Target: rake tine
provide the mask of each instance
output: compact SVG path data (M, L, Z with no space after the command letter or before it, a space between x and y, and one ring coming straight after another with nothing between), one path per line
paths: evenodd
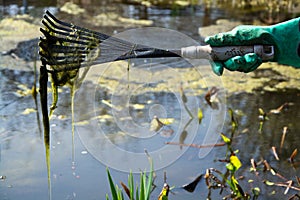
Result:
M71 63L66 60L67 61L54 61L52 60L45 62L49 65L60 66L60 65L62 66L74 64L77 64L77 69L79 64L83 62L83 59L80 60L77 60L77 62L73 62ZM56 70L54 71L58 71L60 70Z
M103 63L134 58L178 57L178 53L174 53L170 51L152 48L144 45L136 44L113 37L68 23L58 20L47 10L42 22L46 29L41 28L40 31L44 34L44 38L40 38L40 42L39 45L41 49L40 52L42 63L53 66L53 71L60 71L76 69L93 64L101 64Z
M50 59L45 60L48 62L48 60L53 64L54 64L58 63L57 64L61 61L63 60L64 61L68 61L69 65L72 61L74 63L79 61L77 60L85 61L85 56L82 55L78 56L75 57L73 54L71 54L67 56L56 55L52 55ZM48 56L46 55L42 52L41 51L41 56L45 58L46 57Z
M79 69L81 67L85 66L85 62L84 64L80 63L84 60L77 60L77 62L70 63L65 61L47 60L45 58L41 57L41 59L42 63L46 65L50 65L54 68L46 70L49 72L61 72L66 71Z
M47 20L51 21L52 20L58 24L60 24L61 25L65 27L58 26L55 26L59 29L62 28L63 30L68 32L70 33L74 33L75 30L79 30L80 36L88 36L86 37L80 37L80 39L86 39L90 41L91 41L91 38L95 40L95 38L99 40L100 43L108 39L109 39L109 42L111 42L115 44L118 44L119 47L123 47L121 46L128 48L133 46L136 45L130 42L126 41L98 32L94 31L84 28L68 23L61 21L56 18L48 11L46 11L46 14L49 15L49 18L47 16ZM142 48L147 46L141 45L138 45ZM70 29L63 28L66 27L67 27ZM49 20L50 17L51 20Z
M85 54L86 52L85 53L86 48L85 47L69 46L65 46L57 45L53 44L52 46L52 44L49 46L47 47L50 47L51 51L51 53L70 53ZM46 44L43 42L41 42L39 47L46 48Z
M45 18L54 28L56 28L55 32L62 35L67 36L78 39L76 34L74 35L70 34L76 31L80 32L79 33L79 39L82 40L86 40L92 42L96 42L95 40L99 40L98 43L104 42L102 41L109 39L113 41L117 42L120 44L129 45L133 45L133 44L126 41L121 40L98 32L93 31L74 25L64 22L61 21L57 19L51 14L48 11L47 13L52 20L60 25L62 25L68 27L68 30L67 28L55 25L46 15ZM58 31L58 30L62 30L66 32L64 32ZM50 26L48 25L47 25L48 27Z
M88 35L83 32L77 33L75 35L75 30L70 30L63 28L65 27L60 27L55 24L50 20L49 20L47 16L45 15L43 20L42 21L42 22L49 31L64 37L73 38L87 41L98 42L99 38L98 38L94 36ZM85 37L86 36L88 37Z
M76 68L85 60L85 56L88 56L91 50L97 47L97 46L94 42L90 45L90 41L83 41L61 37L57 37L52 35L47 31L41 28L41 32L45 35L46 39L41 38L39 45L43 51L40 51L40 55L45 58L43 60L45 64L54 65L62 65L75 64ZM70 34L52 29L52 28L47 22L43 21L43 23L48 29L48 30L65 36L69 36ZM68 54L69 56L55 56L52 54L57 54L59 53ZM58 45L57 42L61 44L65 42L71 44L68 46ZM63 62L59 61L63 58ZM55 26L53 23L51 25Z
M98 45L89 44L89 43L77 40L73 40L66 38L59 38L55 36L50 35L47 31L41 28L40 29L40 30L44 35L46 38L47 39L41 38L40 39L40 44L50 44L42 46L45 47L57 43L55 42L64 43L62 42L77 44L81 46L72 46L75 47L80 48L82 50L86 50L86 46L89 45L89 47L96 48L97 46ZM68 47L69 46L56 45L64 48Z
M55 20L51 18L50 18L46 15L44 15L44 19L41 21L44 23L48 23L55 29L57 29L67 33L73 32L73 30L69 28L64 28L66 27L59 26L54 22L56 22L56 18ZM57 24L61 25L60 23Z
M49 31L50 32L66 37L74 37L74 35L69 34L72 32L64 32L59 30L61 29L55 29L56 27L55 23L54 25L50 20L45 21L43 18L42 23ZM48 16L44 16L45 19Z
M44 62L50 65L61 64L59 65L68 64L73 64L74 62L78 63L78 59L67 59L62 63L55 61L58 57L52 55L58 53L69 54L82 55L79 57L84 58L84 54L88 57L91 50L97 48L100 41L94 36L96 35L102 39L106 39L111 37L99 33L95 34L88 30L83 28L77 27L75 28L86 31L85 33L81 33L77 37L73 30L61 26L61 25L74 28L75 27L67 23L62 22L58 20L48 12L49 18L46 14L42 22L48 30L41 29L41 31L47 39L41 39L40 46L44 53L40 53L44 58ZM57 44L57 42L61 44L65 42L66 46L61 45ZM84 59L79 60L83 63ZM52 36L51 32L56 34L53 35ZM75 43L79 46L74 46ZM59 22L59 25L55 24ZM86 37L82 35L88 36ZM101 47L104 48L104 46Z
M39 46L45 51L39 51L39 53L41 56L46 58L49 59L49 58L54 59L55 56L52 54L58 54L62 53L65 55L70 55L70 58L73 57L73 59L80 56L80 57L84 58L86 55L84 49L84 47L76 47L62 46L49 44L45 42L42 40L39 44ZM78 56L75 56L76 55Z
M43 17L42 22L49 30L50 28L52 32L59 30L57 33L56 31L56 33L67 36L73 31L71 30L63 28L65 27L60 27L56 25L53 21L49 19L47 15L44 15L44 19Z
M111 38L111 36L105 35L105 34L94 31L92 31L88 29L84 28L71 24L61 21L56 18L48 11L46 11L46 13L52 20L61 25L71 28L68 32L72 32L72 28L73 29L75 29L79 30L85 33L86 35L88 32L90 37L94 37L95 35L99 37L96 37L102 41L105 40L109 38Z
M63 55L61 54L52 55L51 53L49 56L49 53L41 51L40 53L41 57L43 57L45 62L50 65L63 64L67 64L78 63L78 61L83 62L86 60L86 55L80 54L79 54L75 56L74 55L73 53L67 53L69 54L64 53ZM64 63L59 63L62 61L64 61Z

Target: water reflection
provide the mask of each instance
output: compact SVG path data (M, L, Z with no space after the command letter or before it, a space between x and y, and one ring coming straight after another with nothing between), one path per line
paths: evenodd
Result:
M185 104L180 97L180 83L174 84L176 80L186 82L188 78L183 76L174 69L167 69L164 73L159 76L137 68L130 69L130 80L127 79L126 62L122 65L112 65L103 72L99 73L99 80L100 86L95 87L88 83L76 93L76 118L78 126L76 128L80 137L87 148L95 158L109 166L122 171L127 171L130 169L137 173L141 169L148 168L148 163L147 158L143 152L145 148L154 159L156 170L166 166L178 159L179 157L188 148L180 148L176 146L166 146L164 143L165 139L155 132L151 131L150 127L150 123L154 115L160 118L171 118L174 123L170 123L169 128L175 132L167 139L173 141L180 141L183 132L189 133L185 136L184 142L191 144L197 134L202 138L200 143L213 143L213 135L207 136L208 132L218 133L222 125L222 118L224 111L224 105L220 104L220 108L214 112L205 110L206 119L203 122L207 128L199 130L199 121L197 115L198 109L203 103L197 97L192 95L192 89L185 83L186 91L190 91ZM211 121L221 121L210 126ZM116 85L109 85L110 81L116 82ZM122 165L117 164L122 160ZM209 152L201 152L205 155ZM220 96L222 102L224 97ZM115 77L117 71L119 75Z
M7 105L1 109L1 129L0 133L1 155L0 165L1 169L1 175L5 175L6 179L1 181L1 199L32 199L38 197L42 199L47 199L47 179L43 141L39 135L35 113L24 115L20 114L28 107L34 107L34 99L30 96L20 98L13 93L18 90L15 83L32 82L32 74L23 72L19 77L20 72L1 70L1 86L8 85L10 90L1 87L1 105ZM289 91L282 93L247 94L243 93L230 96L228 100L229 106L235 109L241 133L234 141L235 148L240 150L238 155L244 166L240 171L241 175L256 180L252 173L249 173L250 159L254 158L257 162L262 158L268 160L271 166L287 177L292 177L299 172L299 167L292 169L287 160L295 148L300 148L298 134L299 105L300 99L297 91ZM75 135L75 167L72 167L71 128L70 105L68 89L64 88L61 94L57 110L51 123L52 135L51 145L52 159L52 171L53 199L61 198L86 197L94 198L101 197L108 192L105 175L105 168L89 154L81 154L86 148L81 144L79 138ZM222 165L212 160L224 157L225 149L219 146L202 159L198 157L199 149L187 148L184 154L171 165L164 169L168 174L168 182L177 185L189 182L200 172L211 166L222 169ZM88 82L81 88L85 91L96 92L95 98L80 93L84 92L79 90L80 103L77 108L82 111L76 116L81 116L80 120L89 119L95 117L95 113L88 113L87 102L101 99L110 99L109 89ZM142 152L144 145L149 145L142 140L140 141L114 132L108 136L111 141L128 151L137 152ZM173 104L167 93L139 93L132 97L130 104L144 104L147 108L147 97L151 97L152 102L163 104L167 108ZM185 139L185 143L201 144L203 140L203 135L211 122L209 120L212 110L205 102L205 92L199 96L204 117L197 135L193 140ZM285 102L294 102L291 106L277 115L270 115L264 126L262 133L258 133L259 124L258 115L258 108L262 108L267 111L278 107ZM107 150L107 145L102 138L97 139L99 130L87 130L88 126L83 125L77 126L80 137L89 131L88 139L93 141L97 149L102 148L101 154ZM282 151L278 151L280 161L276 161L271 151L272 146L279 147L283 126L288 126L288 133ZM200 181L200 185L193 194L180 192L171 199L193 199L200 194L206 194L204 183ZM262 188L266 198L271 198L267 196L274 190L278 191L278 198L284 198L281 194L280 189L266 186L259 181L255 182ZM130 116L136 116L140 111L143 117L135 123L149 122L149 117L144 109L132 109ZM105 105L92 103L92 107L101 108L93 110L101 117L111 113ZM116 126L107 118L101 122L100 118L94 118L95 126L99 128L99 123L105 127ZM167 139L157 135L153 139L154 147L160 148ZM161 170L157 170L157 184L163 183ZM120 180L125 181L127 175L113 171ZM122 164L129 162L128 157L115 157ZM183 131L175 133L174 141L179 142ZM179 146L174 146L171 150L172 154L181 151ZM185 127L189 137L194 125ZM229 126L226 121L223 132L230 132ZM154 195L158 195L159 191L154 191ZM190 97L188 92L187 97L189 103ZM85 189L81 184L88 185ZM275 177L265 177L271 180ZM217 199L219 194L213 194ZM178 87L177 94L181 95ZM152 111L154 114L159 108ZM111 155L106 159L112 159ZM87 98L83 102L82 98Z

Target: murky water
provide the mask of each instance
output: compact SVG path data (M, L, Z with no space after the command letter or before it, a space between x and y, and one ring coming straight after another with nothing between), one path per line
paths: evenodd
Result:
M174 117L177 122L170 126L176 131L173 136L166 138L158 134L144 139L135 138L123 133L133 133L126 130L121 130L115 125L119 118L104 118L110 115L113 110L106 105L95 102L99 97L103 100L109 100L111 96L105 87L100 87L90 83L85 83L77 94L77 100L81 105L76 105L77 117L78 121L90 119L98 113L100 117L89 121L89 124L78 124L75 139L75 152L72 152L71 124L69 90L65 87L60 94L60 99L57 110L51 122L51 163L52 199L99 199L109 192L105 172L106 162L116 169L124 171L129 169L137 170L147 168L147 162L139 156L135 157L138 164L131 160L130 155L119 158L120 152L116 151L114 155L109 154L115 151L112 147L116 147L135 154L140 153L146 148L153 155L155 166L163 169L157 170L157 178L155 182L160 189L162 185L163 177L163 171L167 171L168 181L171 185L180 186L190 181L207 168L212 167L222 170L226 169L223 164L214 160L224 158L226 147L217 147L213 149L203 158L199 159L199 149L174 146L165 147L164 142L169 141L179 142L180 133L176 132L178 124L185 122L172 113L181 113L177 110L182 107L177 98L171 96L177 93L159 92L132 94L130 102L131 105L146 105L141 109L131 109L129 116L138 124L140 129L148 128L150 122L149 112L162 114L168 117ZM30 89L32 83L32 73L22 73L22 76L15 76L17 72L1 70L1 85L16 86L9 89L1 87L1 174L6 176L6 179L1 181L1 199L31 199L35 198L48 199L48 186L43 142L39 119L40 113L34 99L29 95L20 97L15 93L19 88L15 87L23 83ZM244 166L240 171L241 175L255 180L255 185L262 188L268 197L273 190L277 191L276 198L282 198L283 189L263 185L260 179L249 173L251 157L258 161L262 158L268 160L273 167L284 176L291 179L299 173L299 167L293 168L288 161L289 156L295 148L299 148L298 137L299 102L300 96L298 91L280 93L267 93L259 95L240 94L228 96L228 106L236 110L236 117L240 123L239 133L234 140L234 148L241 150L239 156ZM219 122L210 120L214 112L204 101L204 96L200 95L198 100L203 103L199 105L203 110L204 118L199 126L192 124L186 129L192 138L187 137L185 143L202 144L203 140L202 136L207 133L209 126L217 126ZM258 132L259 123L258 116L258 108L269 110L276 108L286 102L294 103L289 108L285 109L278 115L270 115L269 120L265 122L262 133ZM194 199L202 195L207 195L207 190L204 182L202 180L194 193L189 193L179 189L174 190L177 195L171 195L170 199ZM279 155L281 160L276 161L271 151L272 146L279 148L282 132L284 126L288 126L288 133L282 150ZM124 181L128 178L126 173L113 170L112 173L117 181ZM224 134L230 132L229 120L227 116L223 130ZM169 156L168 152L178 157L173 162ZM249 187L248 181L241 181L245 188ZM94 109L91 113L89 102L93 102ZM34 108L34 112L24 113L29 108ZM158 195L159 189L153 191L153 197ZM272 176L267 176L271 180L281 181ZM83 94L95 94L95 99ZM194 127L198 128L197 134L193 135ZM166 112L162 112L161 107L155 105L162 105ZM160 158L154 155L158 150ZM217 191L213 196L218 197ZM112 142L116 146L108 145ZM89 97L83 101L83 97ZM99 122L93 125L93 121ZM275 198L274 194L269 197Z
M251 165L249 159L253 158L258 162L262 159L266 159L276 171L288 179L294 179L299 173L298 156L294 167L287 161L294 149L300 148L299 142L300 94L299 90L276 92L272 93L259 91L253 94L241 93L228 95L217 80L209 81L206 76L207 66L202 68L203 73L187 69L174 70L169 68L158 71L132 69L128 75L126 68L127 62L114 65L92 67L90 73L91 79L87 79L77 92L75 98L75 113L76 131L74 142L72 139L70 90L66 87L61 89L57 108L51 121L51 188L48 184L44 142L43 138L39 97L35 100L30 93L34 82L34 73L14 70L0 69L0 176L6 176L0 182L0 200L29 199L49 199L49 191L53 199L102 199L109 191L105 168L110 166L116 182L122 181L126 183L129 169L137 172L149 168L144 149L148 151L153 158L157 177L155 181L157 187L151 195L151 199L156 199L163 184L163 172L167 171L167 180L170 185L175 187L174 194L170 194L170 199L203 199L209 194L203 179L192 194L180 188L210 167L225 171L225 164L215 161L225 157L226 147L205 148L201 149L166 145L165 142L179 142L199 144L209 144L220 142L219 133L229 134L231 127L227 109L232 108L239 123L238 133L234 139L233 147L239 150L238 156L244 165L238 172L246 178L240 181L244 190L251 193L250 188L260 187L262 191L261 199L286 199L297 191L290 189L289 195L283 195L285 188L264 185L261 180L266 179L276 182L284 182L277 177L261 171L260 178L249 172ZM148 10L149 18L155 21L155 25L180 31L197 39L197 27L207 23L199 10L198 14L170 17L170 10ZM279 114L270 114L268 120L264 123L262 131L258 131L259 127L258 110L260 108L267 112L278 107L289 101L289 106L284 108ZM149 130L154 115L163 118L173 118L174 122L158 133ZM213 85L220 89L213 107L209 106L205 100L205 94ZM140 16L139 7L128 7L126 14L130 17ZM282 149L279 149L284 126L289 128ZM199 125L197 117L198 108L202 109L204 117ZM272 146L276 147L281 161L276 160L271 150ZM209 21L224 13L218 11L209 16ZM212 195L212 199L221 199L217 189ZM187 98L186 104L182 98L181 85ZM276 191L275 196L271 191ZM247 181L253 179L253 183ZM223 196L229 193L225 191ZM191 112L189 116L187 109Z

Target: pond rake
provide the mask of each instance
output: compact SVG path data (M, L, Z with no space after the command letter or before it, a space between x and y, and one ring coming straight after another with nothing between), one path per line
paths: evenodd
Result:
M42 22L45 27L40 29L44 36L40 38L40 50L39 52L43 65L50 65L53 71L57 72L76 69L87 66L104 63L135 58L154 58L175 57L179 57L191 59L209 59L215 61L223 61L235 56L242 55L249 53L255 52L265 61L272 59L274 55L274 46L264 45L236 46L212 47L208 45L202 46L194 46L184 47L180 49L158 49L140 44L136 44L97 32L58 20L47 10Z
M77 69L81 67L89 66L92 64L98 64L121 60L127 60L133 58L147 58L170 57L180 57L180 54L176 50L172 51L153 48L144 45L136 44L113 37L94 31L61 21L57 19L47 10L42 22L46 28L40 28L40 31L44 34L44 38L40 38L40 44L39 42L40 49L39 53L43 64L52 66L54 71L61 71Z

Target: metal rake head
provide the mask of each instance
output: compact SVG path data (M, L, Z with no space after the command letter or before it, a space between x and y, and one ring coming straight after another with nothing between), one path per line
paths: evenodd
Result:
M131 43L97 32L58 20L47 10L42 22L45 27L40 29L44 36L40 38L39 44L40 48L39 54L40 54L42 63L45 65L49 65L56 71L62 71L76 69L87 65L96 60L100 63L109 62L114 60L119 56L114 56L112 47L118 46L120 50L122 49L134 46ZM99 61L100 53L102 57ZM107 40L104 44L103 42Z

